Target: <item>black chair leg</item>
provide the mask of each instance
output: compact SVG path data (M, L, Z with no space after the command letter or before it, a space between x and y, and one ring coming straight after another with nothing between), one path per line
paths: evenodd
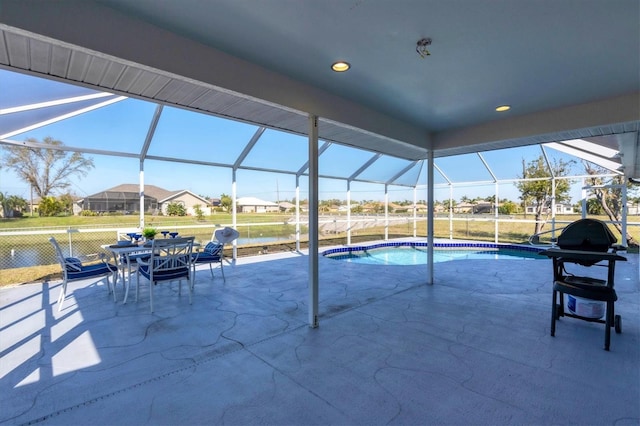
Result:
M556 301L557 297L557 293L554 289L553 293L552 308L551 324L550 335L553 336L555 335L555 324L557 316L557 308Z

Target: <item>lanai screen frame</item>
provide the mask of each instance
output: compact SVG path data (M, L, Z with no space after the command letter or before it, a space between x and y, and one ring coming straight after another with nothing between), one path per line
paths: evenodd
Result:
M147 152L151 148L156 127L162 118L165 105L145 100L145 102L155 106L155 111L147 129L145 141L140 153L126 153L117 151L88 149L80 146L66 146L63 150L121 157L136 158L140 163L140 203L144 203L144 160L149 159L170 162L179 162L231 169L235 186L235 175L238 170L247 170L296 175L296 193L299 187L299 179L304 176L308 177L308 161L300 167L289 169L249 166L243 163L268 128L264 126L259 126L238 157L232 162L211 162L151 155ZM29 123L21 127L2 132L0 139L4 144L24 146L29 146L28 142L16 141L9 138L30 129L67 119L126 100L127 97L86 88L82 89L72 84L64 84L70 91L83 90L91 93L63 98L58 97L54 99L32 104L23 104L2 109L0 115L27 115L31 112L35 119L41 111L52 110L37 122ZM350 187L352 182L363 182L383 185L385 196L385 216L388 216L388 186L394 186L413 188L415 205L415 192L423 176L424 160L412 160L398 159L406 164L386 180L373 180L360 177L383 159L394 158L371 150L371 157L350 174L343 176L319 173L317 177L322 178L345 180L348 205L347 211L350 221ZM612 169L617 164L607 159L606 154L588 152L583 156L578 155L582 152L569 144L549 143L540 145L542 154L547 158L544 146L549 146L590 161L594 162L600 166ZM506 182L514 182L518 179L501 180L497 178L480 152L477 154L491 177L490 183L496 185L496 199L498 184ZM441 168L434 164L435 169L447 182L449 186L468 184L477 184L482 182L452 182ZM335 143L324 141L319 148L319 157ZM417 169L415 180L408 182L398 182ZM144 227L144 215L141 210L139 227ZM365 150L343 146L343 148L361 151ZM187 109L181 108L189 113L199 113ZM33 76L34 79L45 80L40 76ZM40 144L33 147L50 148ZM271 129L276 132L284 132L280 129ZM573 175L568 178L585 178ZM351 236L349 231L348 238L349 245ZM229 117L219 117L228 121ZM181 109L170 105L169 108ZM299 203L300 196L295 196ZM303 133L295 136L305 136ZM297 245L299 249L299 237Z
M247 141L241 154L232 162L224 163L172 157L148 155L158 123L161 119L164 108L181 108L177 106L144 100L155 105L154 113L150 121L140 153L127 152L72 146L59 147L11 139L28 130L73 117L126 100L126 96L86 89L94 92L94 96L84 97L75 96L68 98L60 97L42 102L18 105L0 110L0 116L37 114L51 107L64 108L64 113L41 118L28 123L28 119L20 127L1 130L0 144L38 148L60 149L64 151L137 159L139 163L140 206L144 205L144 168L146 159L226 168L230 169L232 176L233 223L236 227L236 202L237 197L236 174L238 170L250 170L293 175L296 180L296 194L299 190L300 177L307 177L309 181L310 214L309 219L310 235L309 239L310 267L310 303L309 322L312 327L318 326L317 298L318 280L317 274L318 220L317 204L318 206L318 178L340 179L345 181L348 204L347 209L349 221L351 212L349 189L352 182L363 182L383 185L385 194L385 220L388 220L388 200L387 191L389 186L411 187L415 193L425 170L427 176L426 180L428 205L427 236L429 243L428 283L433 285L433 253L434 173L437 169L434 152L428 149L426 159L416 160L401 159L405 165L392 173L390 178L383 180L362 179L362 174L369 170L379 159L393 157L370 150L370 157L347 176L325 175L319 173L318 163L323 153L333 145L342 145L335 142L321 141L318 137L318 117L309 113L308 119L309 125L307 134L299 133L294 134L308 137L308 162L290 170L245 166L243 162L269 127L247 122L246 123L257 127L252 137ZM399 182L416 168L420 169L414 182L410 183ZM297 227L297 247L299 250L299 207L300 197L296 195ZM492 177L493 183L497 186L499 182L489 166L478 151L479 156ZM144 228L144 213L141 208L138 227ZM236 255L236 244L234 244L234 259ZM73 83L65 82L71 87L75 87ZM183 108L194 113L204 113ZM614 169L613 174L623 174ZM275 131L283 131L282 129L270 128ZM626 230L626 215L623 224ZM438 171L448 180L445 173ZM584 176L573 176L567 178L576 178ZM414 194L414 207L417 200ZM34 78L43 78L39 74ZM347 242L350 243L350 231ZM217 116L223 119L231 118Z

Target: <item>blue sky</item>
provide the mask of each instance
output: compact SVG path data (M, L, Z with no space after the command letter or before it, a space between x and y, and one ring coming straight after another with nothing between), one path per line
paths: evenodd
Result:
M165 106L147 155L230 164L234 162L257 130L256 126ZM138 154L142 148L157 105L134 99L127 99L71 118L11 136L6 139L21 141L30 138L42 139L49 136L62 141L65 145ZM199 195L218 197L223 193L231 194L232 170L228 167L215 167L147 159L144 164L145 182L171 190L187 189ZM0 109L94 92L86 89L6 71L0 70ZM307 138L267 129L244 162L245 166L297 171L307 160ZM138 183L140 165L138 159L86 154L94 160L95 166L86 177L74 179L70 191L79 196L86 196L123 183ZM493 196L495 189L491 176L476 153L436 159L435 163L452 182L469 184L455 186L453 199ZM295 195L295 176L291 174L271 173L248 170L237 170L237 196L251 196L273 201L292 199ZM530 161L542 154L539 145L506 150L490 151L482 154L492 171L499 180L516 178L522 171L522 160ZM373 153L334 144L320 158L320 173L333 176L349 176L371 157ZM405 160L384 156L363 173L362 178L385 181L408 164ZM12 171L2 168L0 172L0 192L29 198L30 190ZM352 200L384 200L384 185L355 182L351 186ZM320 199L346 199L346 180L320 179ZM102 101L92 100L61 106L42 108L26 113L43 119ZM426 171L415 169L406 175L406 181L418 180L423 185L417 195L417 199L426 199ZM390 201L413 200L413 190L398 186L389 186ZM519 194L512 182L498 185L498 196L516 201ZM0 115L0 134L6 134L6 128L19 119L17 114ZM300 198L308 198L307 179L300 179ZM436 189L436 200L449 198L449 189ZM550 149L547 153L553 158L568 160L569 156ZM573 202L579 201L580 187L576 184L572 194ZM441 185L447 181L436 171L434 182ZM579 163L574 172L582 175ZM469 183L478 181L487 183L481 185Z

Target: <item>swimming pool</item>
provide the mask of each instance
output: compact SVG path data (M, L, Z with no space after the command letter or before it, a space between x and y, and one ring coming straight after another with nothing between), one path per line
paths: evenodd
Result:
M427 264L427 242L391 242L364 246L343 247L324 251L322 255L331 259L364 264L393 265L414 265ZM543 248L503 244L481 243L434 243L434 262L442 262L465 259L474 260L528 260L549 259L538 254Z

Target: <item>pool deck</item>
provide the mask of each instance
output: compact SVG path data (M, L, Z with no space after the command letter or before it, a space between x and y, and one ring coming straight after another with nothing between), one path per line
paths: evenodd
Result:
M198 271L193 304L177 293L177 284L156 286L155 314L149 314L148 287L143 284L140 302L114 303L103 286L90 281L70 284L71 293L61 313L57 311L58 282L0 288L0 424L114 425L118 424L343 425L421 424L640 424L640 295L638 254L625 254L629 261L616 264L617 313L622 315L622 334L611 333L611 352L603 351L604 325L562 317L557 326L556 337L549 336L552 273L550 260L457 260L434 264L434 285L426 284L427 266L360 265L320 257L320 327L313 329L308 326L308 256L292 253L245 258L225 267L226 284L217 270L213 281L206 266ZM606 273L606 268L593 267L588 272Z

